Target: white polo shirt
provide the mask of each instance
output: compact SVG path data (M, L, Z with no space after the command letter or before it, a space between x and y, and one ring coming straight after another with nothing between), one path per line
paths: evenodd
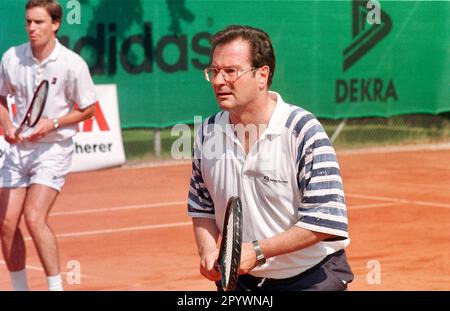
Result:
M268 238L285 231L293 226L297 226L314 231L332 234L342 238L334 241L321 242L302 250L270 258L263 266L256 268L249 273L257 277L286 278L299 274L317 264L327 256L343 248L349 244L347 225L347 214L341 177L334 150L328 137L317 119L310 113L298 107L286 104L278 93L270 92L271 96L276 97L277 103L267 128L251 148L247 156L229 121L229 112L223 111L205 120L198 130L193 151L193 165L188 202L188 214L192 217L214 218L220 231L222 230L225 210L228 197L239 195L243 205L243 242Z
M29 43L10 48L3 56L0 67L0 96L13 95L16 106L16 112L13 123L16 127L20 125L31 102L35 90L42 80L47 79L49 83L49 91L42 117L50 119L61 117L73 110L75 102L82 109L96 103L97 99L93 82L87 64L80 56L63 46L57 41L54 49L47 59L39 63L34 57ZM60 128L39 141L44 142L62 141L76 134L77 124Z

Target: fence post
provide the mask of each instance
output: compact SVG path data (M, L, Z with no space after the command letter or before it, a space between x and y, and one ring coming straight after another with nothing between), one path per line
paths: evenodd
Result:
M335 143L334 142L338 137L344 128L346 124L347 120L348 119L345 119L341 121L330 139L331 143Z
M161 154L161 130L158 128L154 130L154 148L155 156L158 158L160 158Z

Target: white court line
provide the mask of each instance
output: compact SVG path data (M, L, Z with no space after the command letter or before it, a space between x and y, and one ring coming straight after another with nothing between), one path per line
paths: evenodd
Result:
M57 234L56 237L61 238L85 236L100 235L114 233L139 231L166 228L192 225L192 222L179 222L177 223L173 223L157 225L151 225L110 229L77 232ZM385 201L387 203L378 203L358 205L348 207L351 210L382 207L394 205L401 203L402 204L411 204L446 208L450 208L450 204L426 202L420 201L406 200L386 197L355 194L347 193L346 196L350 197L368 199L381 201ZM186 204L186 201L175 201L171 202L123 206L89 210L84 210L60 212L51 214L52 216L65 215L84 214L101 212L133 209L172 206ZM30 241L32 237L26 237L25 240Z
M409 145L399 146L373 147L352 149L342 150L336 150L338 156L353 155L375 154L392 153L406 152L415 151L435 151L446 150L450 149L450 142L443 142L445 143L425 144Z
M109 229L90 231L75 232L69 233L56 234L56 237L60 239L61 238L74 237L87 236L107 234L112 233L127 232L147 230L166 228L177 227L192 225L192 222L179 222L177 223L173 223L157 225L149 225L143 226L127 227L121 228ZM31 237L25 237L24 240L27 241L32 241Z
M446 150L450 149L450 142L444 142L440 143L422 144L417 144L398 146L390 146L382 147L378 146L374 147L366 147L351 149L344 149L336 151L338 156L355 155L375 154L390 153L404 152L415 151L423 151L428 150L433 151ZM162 161L150 161L142 163L128 164L123 165L118 169L130 169L153 168L172 166L191 165L193 159L189 158L184 160L176 160L170 159Z
M43 273L44 269L41 267L39 267L31 265L26 265L26 269L29 270L42 271ZM91 276L84 274L80 274L81 279L85 278L88 279L101 279L98 277ZM0 259L0 264L6 266L6 262L1 260ZM61 272L62 275L66 275L69 273L67 272Z
M370 199L375 200L392 202L406 204L411 204L427 206L438 207L446 208L450 208L450 204L440 203L426 202L422 201L408 200L392 198L379 196L360 195L358 194L346 194L347 197L361 198L366 199Z
M86 214L104 212L117 211L135 209L150 208L163 207L172 206L176 206L184 204L187 204L187 201L172 201L174 202L169 202L149 204L132 205L120 206L105 208L92 209L82 210L68 211L54 212L50 213L50 216L58 216L71 215Z
M354 210L363 209L374 208L390 206L396 205L400 204L397 202L393 202L389 203L375 203L371 204L357 205L353 206L349 205L349 210Z
M172 207L187 204L187 201L171 201L173 202L168 202L148 204L131 205L119 206L107 208L90 209L69 211L54 212L50 213L50 216L57 216L76 215L96 213L107 212L122 211L124 210L141 209L163 207ZM437 207L450 208L450 204L408 200L377 196L373 196L354 194L346 194L346 196L350 197L368 199L382 201L386 201L394 203L412 204ZM353 205L352 209L360 209L374 207L380 207L385 205L378 205L376 203L368 205L354 206ZM392 205L394 204L386 204L386 206Z
M142 163L130 164L126 164L122 166L121 165L121 169L132 169L151 168L155 168L171 166L190 165L192 165L192 159L188 159L186 160L175 160L155 161L150 161Z

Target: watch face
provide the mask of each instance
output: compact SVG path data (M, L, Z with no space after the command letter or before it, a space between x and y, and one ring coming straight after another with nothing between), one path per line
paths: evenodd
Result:
M265 264L266 260L264 256L262 254L261 256L257 258L258 266L260 266L264 264Z
M266 260L266 259L262 253L261 253L257 255L257 265L260 266L264 264L265 264Z

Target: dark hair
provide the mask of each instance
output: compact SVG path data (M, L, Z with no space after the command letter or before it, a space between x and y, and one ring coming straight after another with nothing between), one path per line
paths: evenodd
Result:
M275 67L275 56L270 37L267 33L260 29L248 26L235 25L231 25L215 34L210 40L212 45L211 56L214 52L215 48L219 45L226 44L236 40L241 39L248 42L250 46L250 60L253 67L261 67L265 65L269 66L268 88L270 87L274 73Z
M47 12L51 17L53 22L61 22L63 14L61 6L57 0L28 0L26 4L26 10L36 7L40 7L45 8Z

